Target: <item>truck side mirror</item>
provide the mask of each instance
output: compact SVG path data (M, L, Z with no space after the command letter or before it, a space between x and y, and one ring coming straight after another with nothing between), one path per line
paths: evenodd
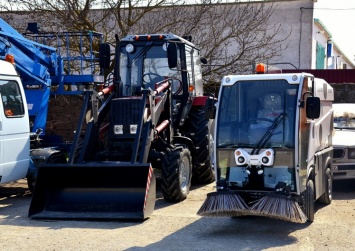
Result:
M217 100L213 97L212 96L208 98L207 99L205 105L205 117L208 119L213 119L215 118L216 110L216 104Z
M306 114L307 118L312 119L316 119L320 117L320 98L318 97L307 97L306 106Z
M177 66L177 47L176 43L170 42L169 41L167 48L168 64L170 69L178 67Z
M110 65L110 45L107 43L102 43L101 45L100 43L99 54L99 65L101 69L108 69Z

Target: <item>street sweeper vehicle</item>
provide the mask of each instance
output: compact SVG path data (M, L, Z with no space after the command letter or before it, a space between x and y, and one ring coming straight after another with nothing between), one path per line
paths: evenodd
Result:
M80 219L145 219L153 212L156 198L156 175L160 176L162 193L166 201L177 202L184 200L189 192L192 179L198 182L209 183L214 181L214 172L211 165L210 150L211 134L209 130L211 122L205 115L205 103L210 97L203 93L201 64L206 60L199 55L199 49L187 39L171 34L154 34L150 35L130 35L120 41L116 35L115 58L113 75L103 89L94 88L85 92L85 100L67 164L50 164L40 166L36 184L29 211L29 218ZM110 64L110 44L103 44L100 48L100 65L106 69Z
M198 211L198 215L210 217L255 215L301 223L314 220L315 208L315 201L326 204L330 204L332 200L332 149L333 117L332 102L334 98L333 88L323 80L306 73L297 74L274 74L232 75L224 77L221 84L216 110L214 146L216 175L216 191L208 194L206 200Z

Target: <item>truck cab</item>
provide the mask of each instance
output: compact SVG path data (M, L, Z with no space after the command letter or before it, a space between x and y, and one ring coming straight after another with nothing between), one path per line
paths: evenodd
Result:
M30 148L30 135L28 112L26 105L26 100L21 81L13 65L8 62L0 60L0 95L1 99L0 106L0 184L11 182L26 177L28 170L30 155L29 156Z

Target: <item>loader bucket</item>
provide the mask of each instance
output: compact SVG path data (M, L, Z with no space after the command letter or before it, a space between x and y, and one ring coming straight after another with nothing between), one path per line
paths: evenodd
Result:
M136 164L117 162L89 162L91 163L67 165L69 164L58 164L44 165L39 168L38 175L29 210L29 217L33 219L145 219L153 212L156 198L156 184L152 167L148 164Z

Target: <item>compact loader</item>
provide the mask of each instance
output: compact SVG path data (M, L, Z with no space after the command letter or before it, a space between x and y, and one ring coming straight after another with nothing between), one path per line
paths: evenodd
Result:
M116 38L114 69L103 87L96 85L84 92L84 103L67 163L48 164L40 166L29 211L29 218L72 219L145 219L153 212L156 198L156 176L160 176L162 193L166 201L177 202L185 200L190 188L191 180L201 183L209 183L214 181L214 172L212 168L210 155L211 151L210 143L213 139L210 132L212 122L205 115L209 110L205 105L210 96L203 93L201 64L207 61L199 55L199 50L189 40L170 34L128 35L120 41ZM100 68L108 69L110 62L110 44L100 44Z

